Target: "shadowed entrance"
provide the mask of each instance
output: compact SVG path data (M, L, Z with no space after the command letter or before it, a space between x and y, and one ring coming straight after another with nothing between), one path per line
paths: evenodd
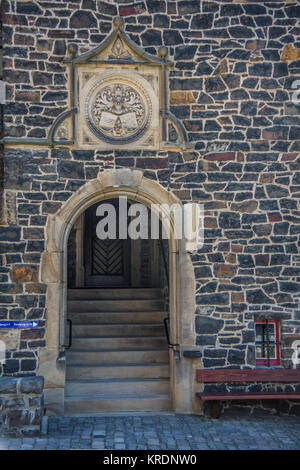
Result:
M65 413L73 414L121 411L171 411L169 353L164 326L164 319L168 314L168 280L167 265L163 261L167 259L168 241L145 239L99 239L97 225L104 219L99 214L102 205L111 204L119 221L119 199L110 199L100 203L94 204L85 211L80 224L75 223L69 237L68 276L68 320L72 327L72 346L67 350L66 361ZM76 273L76 269L85 272L81 279ZM119 234L119 222L116 222L116 233ZM82 262L83 266L79 265L77 258ZM132 201L128 201L129 207Z

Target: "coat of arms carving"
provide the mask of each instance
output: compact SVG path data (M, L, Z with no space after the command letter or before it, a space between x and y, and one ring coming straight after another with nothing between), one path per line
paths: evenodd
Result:
M81 90L80 102L84 117L81 121L82 125L79 129L79 137L84 129L86 135L90 135L90 143L94 142L96 137L99 142L98 147L109 148L122 148L122 146L149 148L149 133L155 136L154 142L159 144L159 99L158 95L159 83L154 87L142 76L136 71L114 67L114 68L95 73L84 84ZM88 143L85 136L85 145Z
M94 133L96 135L108 142L117 143L124 141L128 142L133 141L136 137L141 135L147 128L151 114L152 105L149 96L146 96L146 91L142 95L139 90L128 83L121 82L117 80L112 83L100 85L88 100L86 104L87 108L86 113L89 126Z

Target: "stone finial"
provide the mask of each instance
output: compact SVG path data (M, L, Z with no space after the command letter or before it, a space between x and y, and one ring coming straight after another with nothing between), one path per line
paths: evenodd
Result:
M113 19L113 23L115 28L122 28L124 25L124 21L122 17L121 17L118 16Z
M78 51L78 45L74 43L70 43L68 46L68 50L69 54L73 57L77 55Z
M164 58L168 56L168 48L165 46L163 46L158 49L158 55L160 58Z

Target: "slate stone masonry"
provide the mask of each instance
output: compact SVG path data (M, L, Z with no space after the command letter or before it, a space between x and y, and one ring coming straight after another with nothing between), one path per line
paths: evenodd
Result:
M36 371L39 348L44 348L47 314L45 310L46 285L39 282L39 265L45 242L44 230L48 214L54 214L74 192L103 169L129 167L143 170L146 177L153 179L172 191L184 202L202 202L205 208L205 243L198 253L191 255L197 282L195 322L195 344L202 350L203 367L255 367L254 322L256 318L279 319L281 335L281 366L291 368L292 351L290 338L300 334L300 265L297 261L300 229L299 197L300 193L300 104L294 99L295 81L300 79L299 3L295 1L279 2L259 2L175 0L115 1L74 0L69 2L20 1L4 0L2 4L4 71L7 93L4 117L6 137L44 138L56 116L67 109L68 90L66 69L62 62L69 43L78 43L80 53L91 49L103 41L112 28L113 16L123 16L126 31L136 43L155 55L159 46L166 45L174 65L170 73L169 86L170 110L182 121L195 148L190 151L92 151L64 148L6 147L4 153L4 214L0 232L1 255L0 260L0 319L34 319L39 321L40 328L22 332L17 358L16 350L8 351L8 360L1 370L4 375L25 375ZM30 365L22 359L32 354Z
M44 409L43 404L43 387L44 377L34 377L12 378L0 377L0 434L9 437L39 436Z

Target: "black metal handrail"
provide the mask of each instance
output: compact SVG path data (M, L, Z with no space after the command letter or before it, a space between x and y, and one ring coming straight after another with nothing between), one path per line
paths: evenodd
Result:
M159 241L159 246L160 246L163 259L163 264L166 278L167 282L167 291L168 305L169 303L169 276L167 260L164 247L162 240L162 239L159 238L158 243ZM166 337L169 349L170 348L171 348L179 346L179 344L175 344L171 343L170 339L169 328L169 323L170 319L169 312L169 304L168 307L168 313L167 317L163 320L164 324Z
M169 320L169 314L166 318L165 317L163 321L164 323L165 330L167 341L169 346L171 345L169 335L169 328L168 324Z
M172 343L170 342L169 327L169 322L170 318L169 315L162 321L164 322L165 330L168 346L169 348L178 347L181 345L176 343Z

